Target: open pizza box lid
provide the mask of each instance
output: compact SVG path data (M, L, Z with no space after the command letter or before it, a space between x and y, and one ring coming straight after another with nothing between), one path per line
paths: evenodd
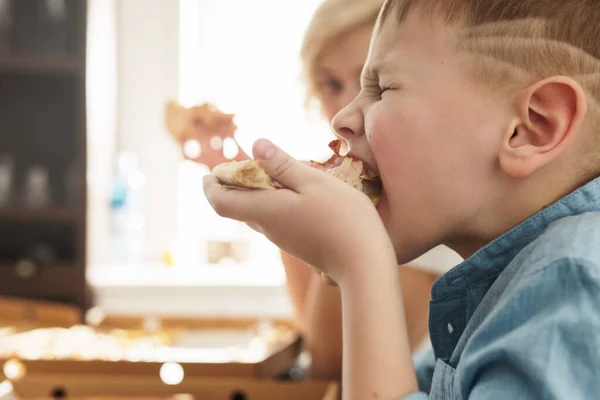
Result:
M253 319L214 319L156 318L150 323L143 317L108 317L98 326L75 325L68 328L62 327L24 329L0 325L0 365L2 369L32 377L51 373L72 376L90 375L95 377L112 375L141 376L158 378L165 365L177 365L183 369L186 377L272 378L286 373L293 365L301 351L301 338L287 321L264 321Z

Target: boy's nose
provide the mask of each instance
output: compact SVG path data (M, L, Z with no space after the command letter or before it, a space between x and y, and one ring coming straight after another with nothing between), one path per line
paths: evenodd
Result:
M348 141L355 139L364 134L364 120L362 114L357 106L355 101L353 101L339 112L335 116L332 121L332 126L335 134Z

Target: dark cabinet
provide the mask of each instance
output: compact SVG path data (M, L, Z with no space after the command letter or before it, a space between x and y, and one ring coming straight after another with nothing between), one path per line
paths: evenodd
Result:
M87 8L85 0L0 0L0 295L49 300L74 304L86 309L89 303L85 274L86 254L86 100L85 95L86 73L86 30Z

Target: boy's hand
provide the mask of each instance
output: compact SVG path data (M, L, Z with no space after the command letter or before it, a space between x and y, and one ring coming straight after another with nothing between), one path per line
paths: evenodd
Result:
M253 151L269 175L287 189L275 190L245 190L233 189L222 186L214 176L205 176L204 181L204 190L210 204L219 215L245 222L254 229L264 235L283 250L318 268L339 285L348 271L343 270L344 265L368 265L383 252L393 253L390 240L376 210L367 196L340 180L295 160L266 140L260 140L255 143Z

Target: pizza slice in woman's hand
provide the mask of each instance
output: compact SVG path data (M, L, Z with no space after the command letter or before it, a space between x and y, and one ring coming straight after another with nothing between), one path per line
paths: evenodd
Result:
M240 147L235 138L237 127L234 122L234 115L223 113L212 104L206 103L187 108L172 100L167 103L165 110L165 121L167 129L172 137L177 141L185 158L192 161L206 165L211 169L220 164L232 160L240 161L251 159ZM226 157L224 144L227 140L232 141L237 150L236 155L228 154L231 158Z

